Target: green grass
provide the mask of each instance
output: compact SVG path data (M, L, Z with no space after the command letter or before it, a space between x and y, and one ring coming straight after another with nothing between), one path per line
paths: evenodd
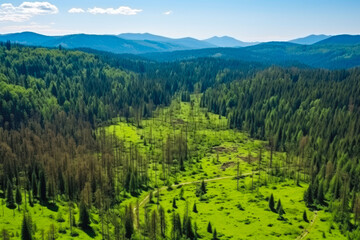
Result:
M172 199L177 198L178 211L182 216L187 201L193 222L197 223L202 239L211 239L212 235L205 231L209 220L217 230L221 239L295 239L310 225L302 219L303 210L307 210L309 220L313 219L314 213L307 209L303 201L303 194L307 187L306 183L302 183L299 187L294 181L283 177L277 177L267 174L270 158L270 152L267 142L252 139L245 133L227 128L227 119L211 113L199 107L199 95L192 95L193 105L174 100L169 107L156 109L153 118L142 120L140 127L133 123L128 123L121 119L113 119L113 124L103 128L106 132L108 138L117 138L125 147L127 153L130 147L136 146L144 159L149 159L148 175L151 181L150 188L155 189L156 180L160 188L166 185L163 176L161 161L163 152L162 147L168 137L179 135L187 136L190 157L185 164L185 171L178 171L169 178L170 183L190 183L183 186L185 193L185 200L179 199L180 188L176 187L169 192L165 187L160 193L160 204L167 210L168 234L171 232L170 219L172 211ZM47 234L50 224L55 224L57 229L62 228L66 230L65 234L58 233L58 239L71 239L69 227L69 215L67 203L59 201L57 211L36 204L33 208L28 208L33 220L36 224L36 238L41 239L41 229ZM324 232L327 239L345 239L332 222L331 213L319 211L318 216L305 239L323 239ZM0 218L0 229L8 229L14 237L19 236L23 214L17 210L13 211L4 207L4 214ZM102 225L96 210L92 209L92 225L93 233L88 234L80 229L75 230L79 235L76 239L101 239L101 233ZM120 206L115 206L113 210L117 211L122 207L129 204L136 205L136 201L140 202L148 196L149 191L142 191L137 198L121 192L119 197L121 201ZM270 211L268 205L268 198L273 192L276 202L280 197L285 211L285 220L278 220L278 214ZM207 183L208 192L203 200L195 195L197 184L192 182L214 178L229 177ZM273 166L284 167L285 153L273 152ZM240 173L247 175L240 180L240 191L236 190L237 183L233 177L237 175L237 163L240 163ZM261 181L259 181L259 166L258 161L260 147L262 150ZM140 222L144 222L144 206L140 207ZM61 223L55 221L60 211L65 221ZM198 213L191 213L195 201L197 205ZM146 208L153 209L157 208L155 204L147 204ZM78 221L78 208L75 208L75 217ZM253 170L254 190L252 186L252 172Z
M56 202L56 207L49 206L49 207L36 204L31 208L28 204L27 212L31 217L34 224L33 228L35 230L35 235L36 239L42 239L42 232L44 232L45 239L48 239L47 236L51 224L54 224L56 228L56 233L57 239L71 239L70 225L69 220L69 208L67 203L59 201L60 202ZM18 209L12 210L4 206L4 207L0 209L0 230L5 229L9 231L11 236L15 239L20 239L23 216L23 211L19 211ZM73 232L79 233L76 239L102 239L99 230L100 225L95 223L99 221L97 214L94 211L92 215L92 225L91 223L92 230L87 233L77 227L73 227ZM76 222L78 222L79 212L76 206L72 209ZM58 222L59 214L60 212L64 221L65 222ZM59 233L59 229L64 229L67 233ZM24 202L21 206L21 210L25 210L25 205Z

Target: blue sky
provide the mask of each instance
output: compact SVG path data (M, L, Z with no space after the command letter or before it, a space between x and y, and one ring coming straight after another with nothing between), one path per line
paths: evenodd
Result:
M0 7L0 33L31 31L51 35L58 35L74 33L117 34L127 32L148 32L175 38L188 36L203 39L213 36L219 36L228 35L244 41L256 41L287 40L312 34L328 34L332 35L345 33L352 34L360 34L360 0L354 0L77 0L58 0L36 1L1 0Z

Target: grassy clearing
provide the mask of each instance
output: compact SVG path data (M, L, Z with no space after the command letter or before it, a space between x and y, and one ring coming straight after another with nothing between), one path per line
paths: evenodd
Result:
M54 205L43 206L39 204L35 204L33 208L28 205L28 214L30 214L33 222L33 227L36 239L48 239L48 235L50 234L50 225L54 224L55 228L55 235L56 239L70 239L76 237L76 239L102 239L99 233L100 229L99 220L96 212L93 212L92 217L91 231L84 231L76 227L73 227L73 233L78 233L72 236L71 235L70 226L69 207L67 203L59 201ZM9 231L11 237L15 239L20 239L22 221L23 219L23 212L17 209L13 210L9 209L4 206L1 210L0 219L0 230L5 229ZM76 205L73 205L72 213L75 218L76 224L78 221L79 211ZM21 209L25 209L25 205L23 202Z

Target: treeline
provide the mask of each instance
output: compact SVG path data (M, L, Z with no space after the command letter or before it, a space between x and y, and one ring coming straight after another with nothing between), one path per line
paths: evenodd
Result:
M360 147L360 69L335 71L317 70L284 69L273 67L259 73L255 77L233 82L209 89L205 92L201 100L201 105L210 111L228 117L228 123L230 127L248 131L252 137L268 140L271 147L278 150L285 151L290 155L297 156L296 163L300 170L309 177L310 186L305 195L305 200L309 206L315 206L331 204L331 210L338 213L336 219L342 223L344 232L358 226L359 207L355 204L359 204L360 178L359 158Z
M114 233L109 230L120 226L108 226L108 222L120 223L119 214L113 214L113 207L124 199L128 194L137 195L143 189L148 189L151 180L148 175L150 164L162 166L162 174L155 177L156 185L158 178L168 183L171 176L184 169L184 162L189 158L185 126L179 133L163 138L156 148L161 150L156 154L152 152L145 157L135 145L126 146L122 140L111 136L98 126L118 116L140 125L142 117L149 117L157 106L168 105L175 94L179 92L182 99L188 102L192 92L200 92L208 87L252 74L255 70L254 66L243 63L224 62L214 59L205 59L169 64L161 64L135 59L123 59L118 56L97 55L76 51L25 47L7 43L0 46L0 197L5 199L7 207L14 208L24 202L26 207L38 203L45 205L54 203L58 199L79 204L83 218L80 223L87 222L88 210L95 208L104 227L101 233L109 239ZM148 144L154 149L156 140L149 136L145 136Z

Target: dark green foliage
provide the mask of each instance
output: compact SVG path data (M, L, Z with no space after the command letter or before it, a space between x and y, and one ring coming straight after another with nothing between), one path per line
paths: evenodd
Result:
M306 209L305 211L304 209L303 215L303 219L305 222L309 222L307 215Z
M17 208L16 207L14 199L13 190L11 182L8 179L7 183L6 198L6 206L11 209Z
M195 202L193 206L193 211L194 213L198 213L197 207Z
M207 193L207 191L206 184L204 180L202 180L201 184L197 187L196 192L196 196L201 196Z
M218 240L217 235L217 231L218 230L214 229L213 234L213 238L211 239L215 240Z
M211 222L209 222L207 227L207 231L208 233L212 233L212 227Z
M285 215L285 210L284 212L283 207L281 203L281 202L280 198L277 203L276 210L277 213L282 216L284 213Z
M172 226L171 239L180 239L182 235L182 227L180 215L178 213L174 212L172 215Z
M162 237L165 238L166 236L166 227L167 229L166 220L165 210L161 205L159 211L160 227L160 232Z
M41 171L40 176L39 182L39 186L40 192L39 190L40 199L42 202L46 202L47 201L47 197L46 184L45 175L43 171Z
M31 183L32 185L32 195L34 198L37 197L38 189L38 187L36 174L33 170Z
M90 216L87 207L83 201L81 201L79 209L79 226L84 229L88 229L90 226Z
M21 239L24 240L31 240L33 239L31 231L32 227L32 224L31 217L27 215L24 215L23 218L21 230Z
M134 233L134 219L133 212L131 204L125 208L125 236L127 239L131 239L131 238Z
M275 212L275 203L274 199L273 194L271 194L269 200L269 207L271 211Z
M176 198L173 198L172 206L175 210L177 207L176 202Z
M16 195L15 200L16 198L16 203L19 207L22 203L22 195L18 186L16 190Z

